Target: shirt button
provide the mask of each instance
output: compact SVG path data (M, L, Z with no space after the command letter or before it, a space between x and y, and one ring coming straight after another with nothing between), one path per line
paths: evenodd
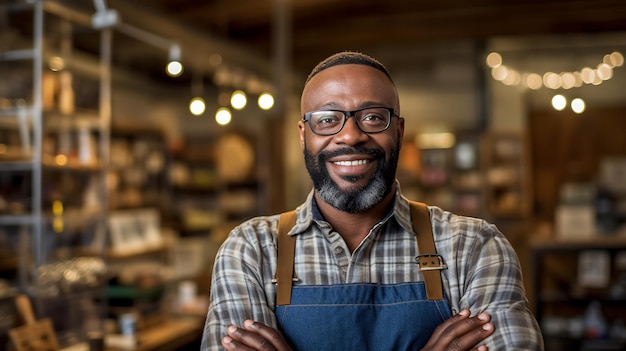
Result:
M335 247L334 249L335 253L339 254L343 252L343 248L338 246L339 247Z

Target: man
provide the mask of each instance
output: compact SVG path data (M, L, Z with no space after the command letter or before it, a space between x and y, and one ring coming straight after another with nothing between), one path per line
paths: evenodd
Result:
M518 259L513 249L496 227L481 220L457 216L438 208L412 203L402 196L395 175L404 132L397 90L386 68L375 59L361 53L343 52L332 56L320 63L307 78L301 98L302 119L298 125L301 145L314 188L305 202L292 215L292 222L278 215L251 219L233 230L216 257L211 290L211 301L204 332L202 350L368 350L543 350L543 343L539 327L527 307Z

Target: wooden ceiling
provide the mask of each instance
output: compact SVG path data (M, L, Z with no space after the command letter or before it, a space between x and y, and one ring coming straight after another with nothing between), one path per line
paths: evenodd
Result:
M349 50L379 53L391 48L400 53L419 50L422 45L457 45L462 42L481 43L490 38L545 35L591 34L613 32L626 32L626 0L456 0L256 0L107 0L107 6L118 11L123 22L167 38L184 41L183 53L195 50L205 59L212 52L224 53L224 60L239 59L239 64L256 71L263 61L266 69L261 74L267 75L278 52L283 53L294 72L304 76L320 60L335 52ZM162 60L156 55L167 56L162 49L157 51L118 36L114 40L113 56L114 63L145 72L153 76L164 76ZM98 43L93 37L84 35L75 37L75 45L84 50L98 52ZM58 0L60 3L93 13L96 1L82 0ZM204 40L212 42L202 48ZM189 76L181 82L189 83ZM188 40L193 35L196 41ZM243 50L232 50L235 46Z
M433 0L275 0L133 0L144 9L163 14L181 23L248 47L269 59L273 54L273 31L277 6L283 4L288 11L290 31L288 35L292 61L295 69L307 72L321 59L334 52L350 49L366 51L377 47L410 46L439 42L453 42L461 40L483 40L496 36L512 36L550 34L595 33L626 30L626 1L621 0Z

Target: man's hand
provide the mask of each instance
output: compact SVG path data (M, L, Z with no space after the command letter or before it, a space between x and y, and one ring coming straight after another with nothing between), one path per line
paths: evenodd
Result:
M494 325L489 322L491 316L485 312L470 318L470 310L464 309L456 315L445 321L435 329L428 342L420 351L458 351L465 350L488 351L487 347L483 345L473 348L478 343L490 335L495 331ZM222 340L222 345L226 350L233 351L292 351L281 332L258 322L246 320L242 329L232 325L227 328L227 335Z
M226 350L233 351L248 351L252 350L257 351L291 351L290 347L281 333L277 330L260 323L249 320L244 321L243 329L232 325L227 328L227 335L222 340L222 345Z
M475 345L489 336L495 331L495 326L490 322L490 315L486 313L481 313L474 317L470 317L470 310L464 309L456 315L445 321L436 328L428 342L420 351L458 351L465 350L488 351L488 349L484 344L474 348Z

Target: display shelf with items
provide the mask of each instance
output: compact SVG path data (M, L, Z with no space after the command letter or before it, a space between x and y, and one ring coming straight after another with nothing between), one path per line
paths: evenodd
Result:
M450 184L455 195L451 210L458 214L477 217L484 215L484 208L483 181L480 154L480 137L478 133L465 132L467 133L457 133L455 145L452 149L453 155L453 165L450 178Z
M250 136L241 132L228 132L211 139L187 139L181 149L174 152L169 167L169 180L172 198L179 205L172 212L170 222L179 229L182 236L209 233L217 228L231 227L246 219L261 213L264 202L264 188L260 179L257 162L257 153L261 152Z
M160 130L148 130L144 128L137 128L113 126L111 131L110 152L110 165L108 171L109 205L111 210L137 208L157 208L163 211L167 208L167 196L168 186L165 171L167 167L167 149L165 137Z
M484 186L485 206L488 214L497 219L523 219L529 215L532 204L529 169L530 165L526 137L522 132L491 132L484 135L482 143L482 160L485 177Z
M592 239L537 239L531 243L534 284L533 289L534 313L541 326L544 335L546 350L626 350L626 304L626 236L609 236L598 234Z
M216 168L219 185L219 196L218 200L221 214L226 222L234 223L239 222L259 214L263 203L264 191L260 177L257 161L261 147L257 145L251 135L240 132L230 132L222 135L216 140Z
M462 215L479 216L483 209L483 192L481 172L481 165L479 161L479 133L459 132L455 134L447 133L439 133L420 135L412 140L405 140L401 152L398 167L397 177L400 181L403 192L408 196L431 205L435 205Z
M32 300L36 318L50 318L60 348L87 342L91 331L101 333L107 268L103 256L107 208L105 179L108 153L108 122L110 118L109 30L101 31L101 58L92 58L84 65L78 64L72 48L73 37L78 32L93 31L90 17L47 2L9 3L0 5L7 15L7 24L0 29L4 50L0 55L0 121L0 236L16 255L2 262L16 262L14 270L3 268L2 278L7 278L11 286Z
M172 150L171 161L168 166L168 182L170 190L170 199L178 205L169 210L165 220L168 226L174 228L183 236L208 233L220 223L219 208L217 199L218 187L214 145L210 140L202 139L191 139L187 138L184 145Z

